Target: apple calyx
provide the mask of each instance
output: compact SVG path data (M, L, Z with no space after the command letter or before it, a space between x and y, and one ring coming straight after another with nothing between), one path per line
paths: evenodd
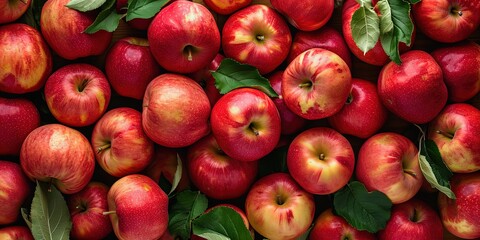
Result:
M414 208L413 211L412 215L409 217L409 220L413 222L418 222L419 220L419 216L418 216L419 214L416 208Z
M276 197L276 203L279 205L283 205L286 201L285 196L284 196L281 194L277 194Z
M80 210L81 212L85 212L87 209L87 204L84 202L80 202L82 203L78 203L80 204L75 207L75 208Z
M248 127L255 135L255 136L259 136L259 134L260 134L258 130L254 125L252 122Z
M106 211L101 214L106 215L116 214L116 211Z
M97 148L97 153L99 153L106 149L110 148L111 146L111 144L109 143L106 144Z
M440 134L448 138L453 139L454 135L455 134L453 134L439 130L437 130L436 133Z
M86 87L88 84L89 80L87 79L82 79L80 83L77 88L78 92L83 92L83 91Z

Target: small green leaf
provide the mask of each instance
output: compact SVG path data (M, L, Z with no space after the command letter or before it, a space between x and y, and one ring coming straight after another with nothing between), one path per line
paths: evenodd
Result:
M95 20L85 31L85 33L92 34L97 32L101 30L106 30L104 31L112 32L116 30L119 24L119 22L124 15L117 12L115 6L116 0L108 0L102 7L102 9L98 15L97 16Z
M172 202L170 211L169 212L169 224L168 228L171 234L177 235L183 239L189 239L191 234L192 228L192 221L203 213L207 209L208 205L208 199L201 192L197 191L184 190L176 195Z
M399 42L403 42L409 47L411 43L411 37L413 33L414 27L412 20L410 16L410 4L402 0L388 0L391 10L392 20L394 27L397 31L395 33L397 37Z
M136 18L147 19L151 18L157 14L161 9L163 6L169 2L169 0L129 0L128 5L126 17L126 21L129 21Z
M228 207L221 206L214 208L207 213L203 214L197 218L193 222L193 234L207 239L214 240L228 240L233 239L252 240L252 236L251 236L249 231L246 227L241 216L234 210Z
M66 203L61 193L57 190L55 186L50 183L41 182L37 181L37 185L31 207L32 233L35 239L52 240L65 240L69 239L69 236L72 225L68 208Z
M94 10L102 6L106 1L107 0L71 0L65 5L69 8L77 10L83 12Z
M29 228L31 231L32 227L32 224L30 215L28 213L28 209L24 208L21 208L21 213L22 217Z
M249 87L258 89L262 91L271 97L278 97L278 95L272 87L267 79L260 75L259 71L254 67L250 65L240 63L230 58L226 58L222 60L220 65L216 71L212 71L212 75L215 79L215 85L221 94L224 94L234 89L244 87Z
M378 8L381 14L379 17L380 23L380 30L381 34L384 34L392 31L393 29L393 24L390 5L389 5L387 0L379 0L377 3Z
M386 227L386 224L390 217L392 203L388 197L384 193L377 191L368 192L364 185L361 182L353 181L338 191L334 195L334 210L336 214L343 217L350 225L359 230L365 230L369 232L374 233Z
M389 58L397 64L401 64L401 60L400 56L398 39L396 34L394 33L398 30L394 29L393 30L393 31L387 33L381 34L380 39L382 47Z
M353 14L351 22L351 26L352 36L356 44L363 52L365 54L375 46L378 41L380 35L379 18L373 8L370 2L361 1L360 7Z
M175 172L174 177L172 181L172 186L168 195L171 195L177 187L181 179L182 175L183 168L182 163L182 161L178 153L177 154L177 167Z

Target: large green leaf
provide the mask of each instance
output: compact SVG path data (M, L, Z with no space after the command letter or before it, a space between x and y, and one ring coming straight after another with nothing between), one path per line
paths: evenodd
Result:
M183 239L189 239L191 235L192 227L192 220L201 215L207 209L208 205L208 201L206 197L201 192L197 191L184 190L176 195L172 202L170 211L169 212L169 225L168 227L171 234L177 235Z
M402 0L388 0L391 10L392 20L394 27L397 31L394 33L398 36L398 41L404 43L409 47L411 43L411 38L414 29L414 25L410 15L410 11L411 7L409 3Z
M211 240L229 240L231 239L252 240L252 236L251 236L249 231L246 227L241 216L234 210L232 208L220 206L221 207L216 207L207 213L201 215L193 221L193 234L197 235L204 238Z
M87 33L92 34L97 32L101 30L106 30L104 31L112 32L116 30L119 24L119 22L123 16L123 14L118 13L116 10L116 0L108 0L102 7L102 9L98 15L97 16L95 20L85 31Z
M146 19L151 18L157 14L161 9L163 6L169 2L169 0L129 0L128 5L126 17L126 21L129 21L136 18Z
M381 13L379 17L380 23L380 30L381 34L384 34L392 31L393 29L393 23L392 18L390 4L389 6L388 0L379 0L376 5Z
M66 5L67 7L83 12L94 10L102 6L106 1L107 0L70 0Z
M354 13L352 17L351 24L352 37L356 44L363 52L365 54L375 46L378 41L380 35L379 18L373 8L370 1L360 1L360 6Z

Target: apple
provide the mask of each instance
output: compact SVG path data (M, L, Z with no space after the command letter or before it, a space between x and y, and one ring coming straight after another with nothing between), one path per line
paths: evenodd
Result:
M353 78L352 81L352 88L349 96L345 104L340 111L328 118L329 124L340 133L346 134L365 139L378 132L383 126L387 120L388 114L388 110L385 108L380 99L377 92L377 87L375 83L363 79Z
M5 240L34 240L33 236L30 230L27 226L6 226L8 227L4 227L0 228L0 239Z
M285 103L290 110L296 114L306 119L315 120L329 117L339 111L344 105L349 95L352 85L350 69L343 59L331 51L320 48L313 48L303 52L294 59L286 68L283 76L282 85L282 95Z
M265 5L258 4L254 4L240 10L229 16L224 25L222 32L222 48L226 57L231 58L239 62L253 66L257 68L261 74L267 74L275 69L286 59L292 40L291 34L287 24L280 14L273 9Z
M75 127L81 127L91 125L103 115L109 104L111 96L110 86L106 77L100 69L92 65L83 63L73 63L62 67L55 71L48 79L44 87L45 100L49 109L52 114L60 123Z
M135 29L140 30L147 30L153 19L153 17L151 18L146 18L148 19L140 18L136 18L129 21L127 21L124 17L123 19L129 26ZM117 13L124 14L126 14L126 10L128 6L128 0L116 0L116 5L115 5ZM167 2L169 1L171 0L167 0Z
M198 141L188 148L187 155L187 167L189 175L192 182L202 193L211 198L221 200L237 198L247 192L251 185L255 181L258 168L258 161L240 161L232 158L225 154L219 146L213 135L211 134Z
M422 240L443 239L443 226L439 216L433 207L421 200L413 198L405 202L394 205L391 211L391 216L387 223L385 228L378 232L377 236L379 240L412 240L410 239Z
M302 132L293 139L288 148L287 159L287 165L290 174L301 187L312 194L323 195L330 194L335 192L347 184L354 172L355 159L352 147L348 140L342 135L333 129L325 127L313 127Z
M30 6L31 4L31 0L15 0L13 1L1 1L0 4L0 24L10 23L15 21L21 17L27 10Z
M286 61L289 63L296 57L306 50L313 48L323 48L333 52L340 56L347 64L351 69L352 65L351 54L349 49L341 33L334 28L330 26L326 26L314 31L299 31L295 33L291 47Z
M368 191L378 190L382 192L391 200L393 204L397 204L408 201L419 191L423 181L418 159L418 150L411 140L404 136L397 133L389 132L383 132L374 135L367 139L361 146L358 155L356 165L355 174L358 180L364 184Z
M6 98L0 97L0 133L0 155L8 155L17 156L19 155L21 146L24 140L31 131L40 126L40 115L36 107L33 102L26 98Z
M0 214L0 225L10 224L15 222L20 214L20 209L32 192L31 182L28 178L23 172L19 164L12 162L1 160L0 161L0 212L3 214Z
M95 159L93 151L87 138L79 131L69 127L59 124L53 123L40 126L31 132L26 138L22 145L20 153L20 163L23 170L28 177L33 180L48 182L52 184L61 192L65 194L72 194L78 192L84 188L92 178L95 165Z
M199 83L202 87L207 95L212 107L222 95L216 87L215 84L215 79L212 75L212 71L216 71L225 57L222 54L218 53L211 63L204 68L200 70L189 75L188 76Z
M446 106L438 116L428 124L428 138L434 141L438 147L443 160L449 169L453 172L458 172L462 173L473 172L480 170L480 110L466 103L454 103Z
M177 148L189 146L210 132L209 120L211 108L208 98L200 85L193 80L185 76L171 73L165 73L152 80L147 87L143 101L142 122L143 128L148 137L158 144L167 147Z
M104 213L109 215L115 235L120 239L158 239L166 232L168 224L168 197L154 181L145 175L137 174L131 174L123 177L116 181L111 187L107 195L109 211Z
M343 218L339 216L334 215L331 208L327 208L317 217L311 230L309 236L309 240L333 240L331 239L340 240L375 240L376 238L374 234L366 231L362 231L358 230L353 227Z
M154 18L147 31L148 39L152 53L159 64L168 71L180 73L191 73L199 70L205 67L214 59L220 48L220 33L213 16L209 10L201 4L189 1L175 1L162 9Z
M411 50L401 55L403 63L398 65L392 61L383 67L378 77L377 88L378 93L382 102L386 108L395 114L409 122L417 124L423 124L432 120L442 110L446 103L448 98L448 92L443 77L442 70L432 56L426 52L421 50Z
M280 116L272 100L264 93L259 90L251 88L239 88L231 91L222 96L213 107L210 118L212 132L219 146L225 154L236 160L243 161L255 161L265 156L273 150L279 141L281 130L281 121Z
M425 0L413 5L412 11L417 27L428 37L436 41L447 43L457 42L465 39L471 35L480 25L480 15L477 13L480 12L480 1L464 0Z
M22 94L36 91L42 88L46 81L52 70L52 57L50 51L41 34L34 28L22 23L13 23L0 26L0 67L0 91L9 93ZM11 1L2 1L3 3L10 4ZM4 11L0 11L2 15Z
M328 0L304 0L300 2L285 0L270 0L272 6L288 19L289 23L293 25L296 28L303 31L311 31L316 30L324 26L328 22L332 15L334 10L334 1Z
M274 173L259 179L251 188L245 200L245 209L247 217L252 227L265 238L283 240L295 239L307 231L314 219L315 207L313 196L300 187L288 173Z
M471 41L466 41L454 45L438 48L431 53L432 56L437 62L441 68L443 73L443 78L448 90L448 98L453 102L464 102L474 97L478 93L480 92L480 45Z
M141 171L150 164L154 153L154 142L148 138L143 129L142 124L141 113L134 109L127 107L119 107L109 111L98 120L92 132L91 141L92 148L95 149L95 157L101 168L111 175L117 177L122 177L130 174L137 173Z
M124 37L115 42L109 50L105 58L105 73L109 82L114 90L121 96L133 98L139 100L143 99L146 88L149 82L161 73L160 67L154 58L149 47L148 40L144 38L132 37Z
M89 182L80 192L67 196L67 204L71 216L72 228L69 235L74 239L103 239L112 232L112 225L108 216L107 216L102 213L108 211L108 204L107 195L109 187L103 183L99 182Z
M228 1L222 0L204 0L204 2L207 6L210 9L219 14L225 15L229 15L241 9L246 7L252 3L252 0L226 0Z
M463 239L475 239L480 238L480 211L478 203L480 200L480 172L477 172L471 173L455 173L450 180L451 189L455 195L457 199L450 199L444 193L439 193L438 198L438 207L443 224L446 230L456 236Z

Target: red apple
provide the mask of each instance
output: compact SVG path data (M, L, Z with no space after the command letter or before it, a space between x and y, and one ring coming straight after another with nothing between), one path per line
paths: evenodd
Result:
M378 78L377 89L378 93L383 104L392 112L407 121L417 124L422 124L431 121L443 108L447 101L448 95L447 88L443 80L442 70L431 55L421 50L412 50L401 55L403 63L398 65L392 61L383 67Z
M347 134L361 138L367 138L378 132L383 126L387 120L388 112L382 103L377 92L377 87L375 83L366 80L354 78L352 81L352 88L349 96L345 104L341 110L332 116L328 118L328 121L331 126L342 134Z
M346 102L352 86L350 69L346 63L336 54L328 50L320 48L312 48L302 53L293 60L287 67L283 75L282 88L282 95L285 103L290 110L301 117L312 120L325 118L331 116L340 110Z
M0 67L0 91L17 94L21 94L36 91L43 87L52 70L52 59L50 51L47 46L40 33L34 28L22 23L13 23L0 26ZM1 1L8 4L12 1Z
M104 213L109 215L112 223L115 234L119 239L158 239L166 232L168 224L168 197L154 181L145 175L133 174L121 178L112 185L108 193L108 200L109 212Z
M31 0L18 0L10 1L6 0L0 2L0 24L10 23L15 21L21 17L27 10L30 6L31 4Z
M83 239L88 240L103 239L112 232L112 225L108 216L104 215L104 212L108 211L108 204L107 195L109 188L107 185L99 182L90 182L79 192L68 196L67 203L71 217L72 225L70 236L74 239Z
M208 65L214 58L218 52L220 47L220 34L214 18L210 11L203 5L189 1L175 1L162 9L154 18L148 29L148 40L150 44L152 53L159 64L164 68L169 71L181 73L189 73L197 71Z
M256 178L258 167L258 161L249 162L239 161L228 156L222 151L214 137L211 134L198 141L188 148L187 155L187 167L190 179L195 186L203 193L207 196L212 198L221 200L237 198L246 193Z
M217 13L224 15L229 15L235 12L236 11L246 7L252 3L252 0L204 0L204 2L207 6L210 9Z
M372 136L365 141L359 151L356 164L355 174L359 181L365 184L368 191L378 190L384 193L395 204L405 202L412 198L419 190L422 184L423 179L418 160L418 149L409 139L402 135L391 132L383 132Z
M439 216L434 208L421 200L414 198L406 202L394 205L391 211L391 216L387 223L385 228L380 231L377 235L379 240L409 240L413 239L418 240L422 240L443 239L443 226Z
M289 22L296 28L303 31L311 31L316 30L324 26L332 16L334 8L334 1L328 0L304 0L300 2L295 1L283 0L270 0L272 6L288 19Z
M111 93L110 87L107 79L101 70L91 64L78 63L64 66L54 72L48 79L44 87L45 100L52 115L60 122L66 125L78 127L91 125L103 115L107 108L110 101Z
M245 200L245 207L247 218L254 229L264 237L270 239L286 240L295 239L307 231L313 221L315 210L315 203L312 195L304 190L286 173L273 173L258 180L251 188Z
M20 209L32 192L31 183L27 176L23 172L19 164L11 162L0 160L0 225L10 224L15 222L20 214Z
M143 99L146 88L149 82L160 74L160 68L150 51L148 40L143 38L131 37L125 37L115 42L106 55L105 64L105 72L109 82L114 90L121 96L129 97L140 100Z
M477 29L480 25L480 1L476 0L423 0L417 4L413 4L412 11L417 26L422 32L430 38L436 41L448 43L457 42L465 39Z
M117 177L122 177L130 174L137 173L141 171L150 164L154 153L154 142L148 138L142 127L141 113L134 109L126 107L119 107L109 111L102 117L96 123L92 133L91 142L92 147L96 150L95 155L97 161L101 168L111 175Z
M31 131L40 126L40 115L34 103L28 99L24 98L16 98L12 99L0 97L0 133L0 155L12 155L17 156L19 155L21 146L24 140Z
M167 73L159 76L152 80L147 87L143 102L142 123L144 130L148 137L158 144L167 147L184 147L192 144L209 133L210 128L208 121L210 116L211 108L208 98L200 85L190 78L177 74Z
M84 188L92 178L95 165L95 159L94 154L89 142L84 135L77 130L58 124L47 124L37 128L30 133L22 144L20 155L20 163L24 172L29 178L51 183L60 191L65 194L72 194L78 192Z
M446 106L438 116L429 123L428 132L428 138L434 141L437 145L443 160L449 169L454 172L458 172L462 173L473 172L480 170L480 110L466 103L455 103Z
M438 206L443 225L449 232L458 237L464 239L476 239L480 238L480 210L479 206L480 198L480 172L471 173L455 173L450 180L451 188L457 199L450 199L444 193L439 193L438 200Z
M257 68L261 74L267 74L275 69L286 59L292 40L291 34L287 24L280 14L273 9L265 5L258 4L254 4L240 10L229 16L224 25L222 32L222 48L225 56L233 59L242 63L248 64Z
M29 228L25 226L9 226L1 228L0 229L0 239L5 240L34 240L33 236Z
M239 88L231 91L221 97L213 107L210 121L213 134L223 152L235 160L246 161L255 161L265 156L273 150L279 141L281 129L281 121L280 116L272 100L264 93L259 90L251 88Z
M216 87L215 84L215 79L212 75L212 71L216 71L224 58L223 54L218 53L212 62L204 68L190 75L189 76L196 81L200 83L206 93L212 107L222 95Z
M311 240L371 240L376 240L375 235L366 231L360 231L351 226L345 219L339 216L333 214L332 209L328 208L321 213L317 218L314 223L312 230L310 231L309 238Z
M468 41L454 45L438 48L431 53L432 56L437 62L441 68L443 73L443 78L447 87L449 100L456 102L463 102L470 99L480 92L480 45L474 42Z
M322 195L330 194L335 192L347 184L354 172L355 159L352 147L347 139L342 135L333 129L324 127L315 127L304 131L296 136L290 144L288 148L287 159L287 164L290 175L295 179L297 183L307 191L313 194Z

